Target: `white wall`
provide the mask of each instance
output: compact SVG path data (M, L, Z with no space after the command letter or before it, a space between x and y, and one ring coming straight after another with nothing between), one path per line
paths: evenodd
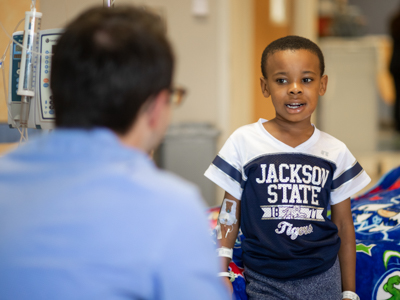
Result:
M294 16L293 17L293 34L305 37L317 43L318 35L318 22L317 24L318 16L318 0L304 0L300 1L296 0L293 3L294 7L293 12Z
M229 120L230 127L227 129L229 134L239 127L249 123L253 121L253 111L254 107L253 90L254 82L256 79L253 72L254 64L259 62L259 58L254 58L254 44L253 1L231 0L229 29L230 35L229 48L230 58L228 62L229 66L230 79L230 83L228 87L230 92L230 99L229 103L230 107Z

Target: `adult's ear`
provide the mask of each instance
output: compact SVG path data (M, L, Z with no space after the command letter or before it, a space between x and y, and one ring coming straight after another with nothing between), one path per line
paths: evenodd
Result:
M138 148L144 152L149 153L158 146L164 135L169 123L170 117L169 90L164 90L155 95L151 95L152 98L147 100L140 109L136 118L128 132L124 134L120 134L119 137L122 143L130 147Z
M159 92L154 98L152 102L149 106L146 112L148 115L148 119L149 125L152 129L157 128L160 124L160 122L164 123L169 120L170 108L169 97L170 97L168 89L164 89Z
M319 95L322 96L325 94L327 87L328 80L328 76L327 75L323 75L321 78L319 91Z
M268 98L270 95L268 83L266 78L262 77L260 79L260 84L262 93L264 96L264 97Z

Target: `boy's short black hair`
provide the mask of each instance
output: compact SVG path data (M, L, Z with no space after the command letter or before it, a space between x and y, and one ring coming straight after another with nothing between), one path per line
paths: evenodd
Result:
M267 78L266 70L267 58L271 55L278 51L293 50L298 50L302 49L307 50L315 54L319 58L320 66L321 76L324 74L325 66L323 54L321 50L315 43L308 39L303 37L297 36L285 36L287 37L280 38L270 43L264 50L262 55L261 66L261 70L264 78Z
M51 84L56 118L56 126L67 128L83 128L106 127L117 133L124 134L128 131L135 120L141 107L152 100L152 96L163 90L171 87L174 63L173 52L165 34L165 28L159 17L141 9L130 6L122 6L110 9L101 7L93 8L85 12L67 26L55 47L52 59Z

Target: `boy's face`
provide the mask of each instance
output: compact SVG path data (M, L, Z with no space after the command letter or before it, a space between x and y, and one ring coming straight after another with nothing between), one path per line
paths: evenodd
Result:
M266 70L267 78L261 78L261 86L264 97L271 97L272 101L276 111L276 118L282 120L292 122L310 121L311 115L316 108L318 101L318 97L325 94L327 83L327 75L321 77L320 70L319 60L317 56L308 50L299 49L301 50L288 50L275 52L267 58Z

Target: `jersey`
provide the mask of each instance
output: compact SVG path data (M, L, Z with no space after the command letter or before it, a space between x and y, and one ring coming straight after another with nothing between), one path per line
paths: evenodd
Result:
M243 255L242 259L245 266L265 276L285 280L312 276L326 271L334 265L340 246L337 226L327 216L328 206L337 204L351 196L371 182L369 177L344 144L335 138L315 128L312 136L305 142L294 148L287 145L275 138L265 130L263 124L266 120L261 119L256 123L244 126L235 131L229 138L205 173L207 177L233 196L241 201L241 228L245 238L242 243Z

